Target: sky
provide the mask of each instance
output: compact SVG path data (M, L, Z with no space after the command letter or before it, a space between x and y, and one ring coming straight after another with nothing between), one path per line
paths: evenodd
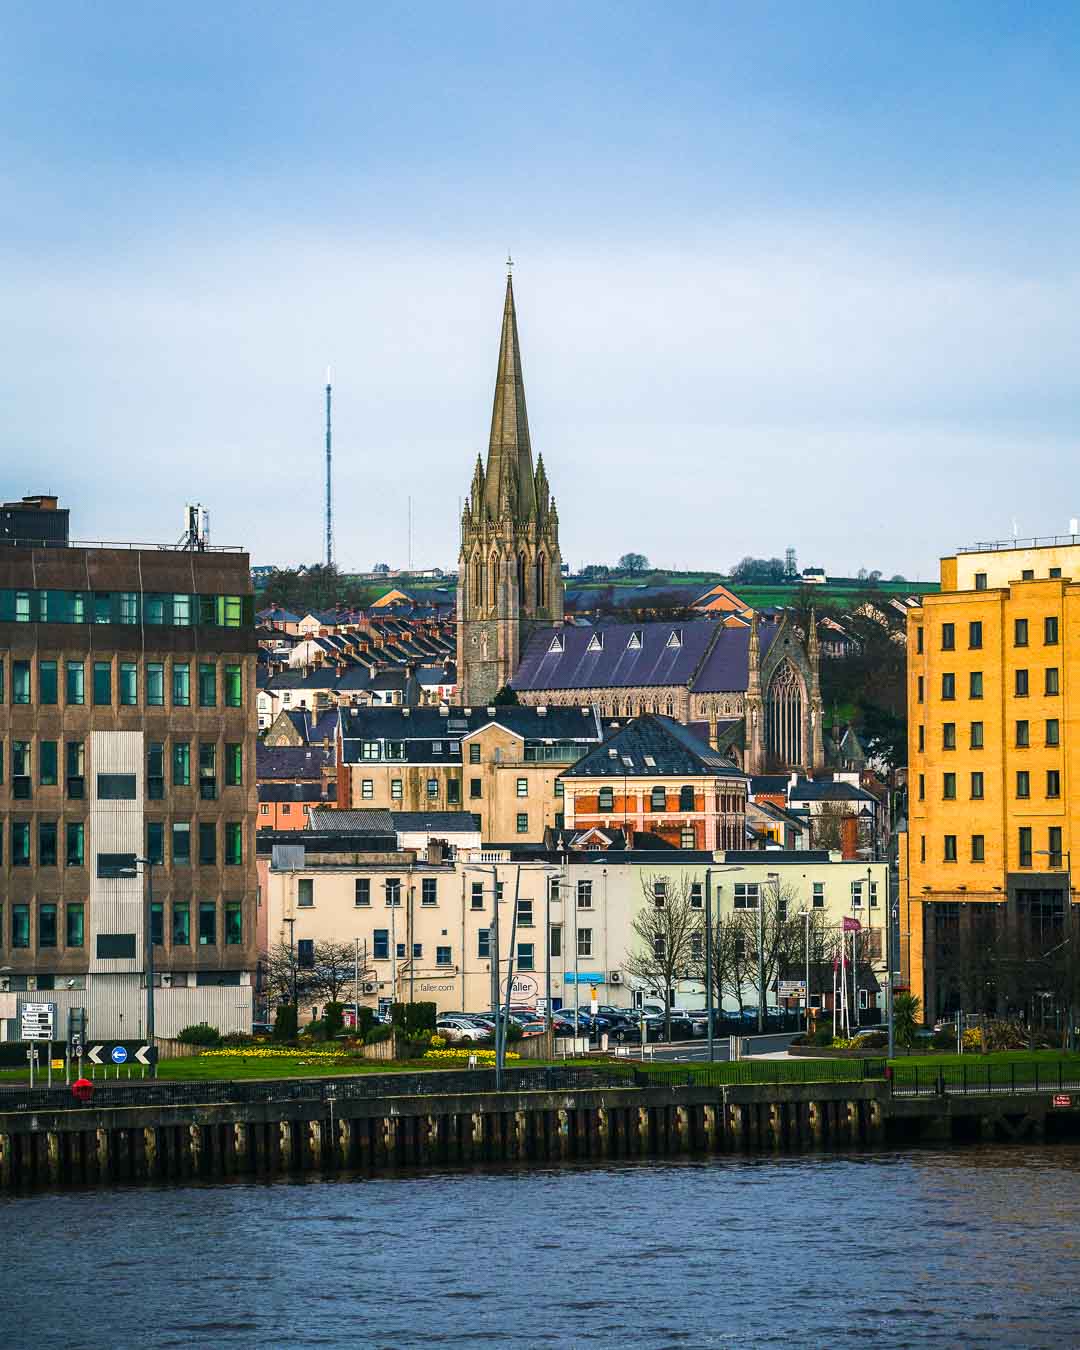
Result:
M315 562L323 555L323 392L329 365L334 387L336 560L346 569L407 563L409 498L416 566L455 566L460 502L488 437L507 254L511 251L531 429L558 503L564 559L575 566L638 550L660 566L715 569L796 547L800 565L934 578L937 557L972 541L1064 532L1080 510L1080 137L1080 9L1074 4L867 2L421 4L57 3L6 7L0 55L0 395L0 494L55 491L71 509L74 539L176 541L189 500L209 508L213 543L244 545L256 564Z

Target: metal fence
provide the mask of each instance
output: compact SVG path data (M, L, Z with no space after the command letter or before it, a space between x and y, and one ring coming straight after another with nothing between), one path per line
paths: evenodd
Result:
M1080 1090L1080 1063L1063 1061L979 1062L975 1059L970 1063L935 1066L931 1064L895 1065L891 1073L892 1093L897 1096L1001 1095Z
M638 1080L640 1085L691 1086L759 1085L763 1086L788 1084L880 1080L885 1078L885 1059L848 1059L840 1060L823 1058L800 1060L748 1060L700 1064L689 1066L659 1066L639 1071Z

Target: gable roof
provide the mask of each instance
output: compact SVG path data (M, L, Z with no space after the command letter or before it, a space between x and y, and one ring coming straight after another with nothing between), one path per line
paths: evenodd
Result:
M398 832L419 831L457 833L478 833L481 829L481 817L475 813L464 811L404 811L391 813L395 828Z
M722 777L744 780L748 777L728 759L701 741L687 728L673 719L649 714L635 719L600 746L586 755L562 774L563 778L586 777L621 778L629 774L637 776Z
M345 810L333 809L311 810L309 828L314 832L367 834L382 836L395 836L395 831L390 811L383 808L358 808Z
M313 746L301 746L269 747L262 744L256 744L256 777L258 781L272 779L321 780L323 768L334 764L334 750Z

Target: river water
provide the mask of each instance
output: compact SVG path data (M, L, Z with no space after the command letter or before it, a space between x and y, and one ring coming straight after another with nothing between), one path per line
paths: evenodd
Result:
M0 1343L5 1349L75 1347L529 1347L960 1346L1071 1346L1080 1343L1080 1147L1033 1146L792 1158L725 1158L688 1162L400 1174L396 1176L41 1193L0 1202Z

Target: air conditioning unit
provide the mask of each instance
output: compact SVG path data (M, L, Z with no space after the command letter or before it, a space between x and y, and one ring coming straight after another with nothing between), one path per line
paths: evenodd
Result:
M622 984L623 980L622 973L617 970L609 972L608 983L614 985Z
M171 987L173 980L172 974L168 972L164 972L161 976L161 983L162 987Z
M373 995L377 993L378 987L378 983L373 981L365 981L362 986L362 991L364 995Z

